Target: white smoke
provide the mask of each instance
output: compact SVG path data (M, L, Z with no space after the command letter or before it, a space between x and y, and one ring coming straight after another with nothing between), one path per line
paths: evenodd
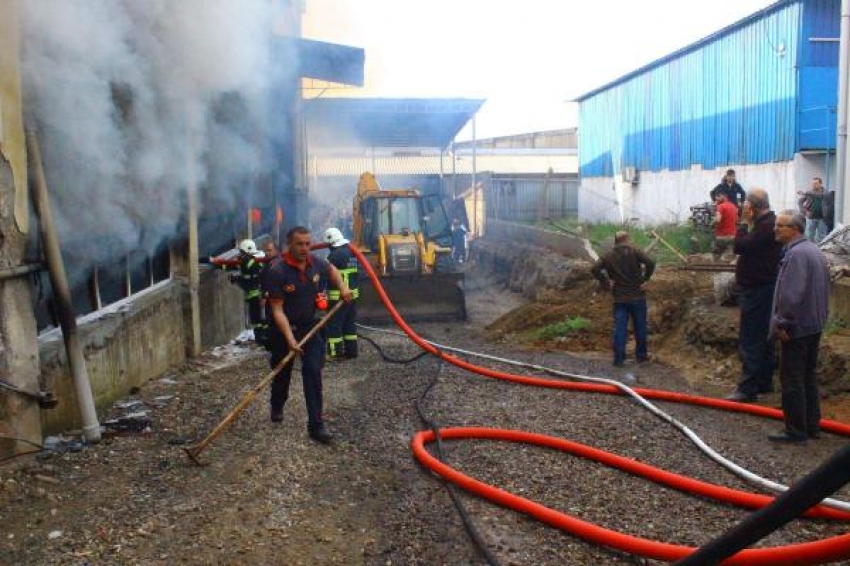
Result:
M63 243L74 255L96 262L110 260L133 250L148 252L176 233L185 212L186 185L193 181L199 189L201 206L234 213L236 205L246 205L258 177L267 174L273 161L270 151L269 105L276 98L270 89L280 80L280 69L295 71L295 63L272 58L273 27L287 1L269 0L30 0L20 3L23 33L23 78L29 124L37 125L54 209Z

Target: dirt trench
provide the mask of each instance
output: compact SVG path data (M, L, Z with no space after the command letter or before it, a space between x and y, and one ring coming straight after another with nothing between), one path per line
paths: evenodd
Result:
M576 353L604 360L611 358L612 304L610 294L599 289L598 283L590 274L590 262L568 258L544 248L479 240L475 244L472 255L476 268L527 299L526 303L504 314L486 327L486 335L491 340L516 341L540 350ZM726 274L684 271L675 265L659 265L648 285L648 319L650 352L661 362L677 368L691 384L702 386L719 395L729 393L735 386L741 370L737 352L737 342L739 310L736 306L720 306L718 298ZM840 329L823 338L818 370L824 407L830 418L845 419L850 417L850 330ZM572 319L586 320L577 328L555 335L541 336L542 329ZM766 397L767 402L779 406L778 394ZM634 345L630 335L629 356Z

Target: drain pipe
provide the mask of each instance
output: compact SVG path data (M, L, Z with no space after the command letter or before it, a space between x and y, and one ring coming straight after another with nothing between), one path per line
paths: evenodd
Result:
M37 263L30 263L3 269L0 269L0 280L6 280L20 277L43 270L44 266L41 262Z
M835 191L834 216L835 221L844 224L848 224L848 195L847 186L848 160L847 150L848 130L848 85L850 66L850 0L842 0L840 10L840 28L838 78L837 129L836 152L836 180L834 186Z
M33 194L36 211L39 218L48 270L53 291L67 356L73 379L80 412L84 440L94 444L101 440L101 433L77 326L58 238L53 220L38 140L34 131L29 130L26 135L27 149L33 169Z

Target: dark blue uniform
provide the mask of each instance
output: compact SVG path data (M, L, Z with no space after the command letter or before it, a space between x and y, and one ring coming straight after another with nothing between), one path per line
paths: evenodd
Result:
M327 324L328 358L335 358L343 355L347 358L356 358L358 354L358 348L356 326L356 303L352 301L342 307ZM351 290L353 299L357 299L359 295L359 282L358 261L352 253L348 244L332 248L327 260L338 269L343 280ZM329 304L331 308L342 298L339 289L330 289L329 294Z
M283 300L283 309L295 338L299 342L319 320L316 302L316 294L324 289L330 267L328 262L311 254L303 271L289 254L285 253L280 261L276 261L268 269L263 279L268 300ZM302 380L308 416L308 429L311 433L322 427L322 370L325 348L324 340L320 332L303 347L302 366ZM293 363L289 362L277 375L272 383L270 404L273 416L281 411L288 397ZM272 320L270 326L270 342L271 350L270 367L275 367L286 355L289 349L282 332Z

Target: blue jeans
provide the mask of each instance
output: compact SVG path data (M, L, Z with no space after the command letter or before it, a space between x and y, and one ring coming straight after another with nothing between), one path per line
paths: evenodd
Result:
M636 344L635 355L638 362L648 359L647 342L647 304L645 298L631 302L615 302L613 311L614 319L614 334L613 341L614 363L618 365L624 363L626 355L626 345L628 337L628 327L629 317L632 320Z
M828 229L825 220L821 219L817 219L807 218L806 221L805 236L814 243L818 243L824 239L828 233Z
M774 289L773 283L756 287L743 288L739 297L740 319L738 347L742 368L742 374L736 390L746 395L756 395L761 392L766 392L773 388L773 376L776 364L775 343L768 340L768 336Z

